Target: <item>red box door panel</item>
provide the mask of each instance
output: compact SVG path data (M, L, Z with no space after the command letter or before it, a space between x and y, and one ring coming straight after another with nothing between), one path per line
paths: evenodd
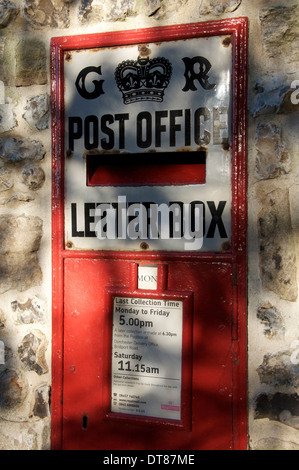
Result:
M191 425L189 430L173 429L160 423L150 424L144 419L125 421L106 419L106 411L103 406L105 389L110 387L105 372L105 364L111 364L105 336L112 312L107 310L105 303L105 291L107 287L126 287L130 290L130 275L132 261L126 260L84 259L66 259L65 264L64 372L63 409L63 449L186 449L230 449L232 445L232 397L233 393L232 318L232 266L228 263L184 262L167 262L167 293L179 290L193 294L193 307L192 311L193 335L192 357L190 362L182 364L182 368L192 366L192 386L190 392Z

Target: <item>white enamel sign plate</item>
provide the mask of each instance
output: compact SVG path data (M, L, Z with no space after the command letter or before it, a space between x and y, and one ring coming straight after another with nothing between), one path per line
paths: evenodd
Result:
M64 62L65 90L65 244L67 249L97 250L142 250L145 246L150 250L187 251L221 251L224 243L231 239L231 153L229 149L231 141L232 47L223 35L145 45L142 50L136 45L113 48L85 49L66 52ZM86 167L86 153L95 151L121 152L124 159L130 159L133 153L142 153L141 159L151 159L151 152L177 152L187 148L195 152L200 148L206 151L205 182L200 184L124 186L87 186Z

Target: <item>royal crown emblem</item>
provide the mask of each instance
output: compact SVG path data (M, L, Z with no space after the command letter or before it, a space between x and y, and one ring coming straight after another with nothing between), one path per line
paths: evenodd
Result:
M127 104L139 101L163 101L164 93L165 88L168 86L172 72L172 67L169 61L163 57L159 57L152 59L138 57L137 61L131 60L127 60L120 63L115 70L115 77L117 85L122 93L124 104Z

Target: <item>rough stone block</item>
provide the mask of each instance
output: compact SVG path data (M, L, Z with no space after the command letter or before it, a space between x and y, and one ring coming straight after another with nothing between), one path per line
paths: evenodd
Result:
M15 289L22 292L34 286L42 284L42 272L39 263L38 254L34 252L32 253L8 253L4 255L0 254L0 294L1 294L11 289Z
M262 42L265 49L270 57L283 57L284 60L291 63L299 60L299 5L282 6L281 5L262 8L259 15L261 23L262 33Z
M22 373L22 372L16 369L6 369L0 373L0 407L6 409L11 409L16 407L22 404L26 397L28 393L28 387L27 382Z
M29 426L28 422L21 422L11 421L9 424L6 420L6 425L0 427L0 450L11 450L16 451L20 450L23 451L27 450L32 451L40 450L41 448L39 445L40 437L39 439L40 429L34 430L35 423L30 424ZM47 422L44 428L49 427Z
M27 38L19 41L17 45L15 53L16 67L15 86L27 86L35 84L43 85L47 83L47 72L46 49L44 44L41 40L34 38Z
M285 330L284 324L283 317L280 313L274 306L269 303L265 303L267 304L261 305L258 309L257 316L260 320L265 326L264 333L267 338L271 339L275 337L284 336Z
M38 258L38 251L40 246L40 242L42 235L42 220L38 217L30 217L22 216L14 217L6 215L0 217L0 294L10 289L16 289L23 291L35 285L39 285L42 280L42 274Z
M298 295L297 286L297 278L296 259L294 241L292 232L288 192L287 190L277 189L267 195L260 201L263 207L258 216L258 227L259 249L260 267L261 277L264 288L268 289L274 292L283 299L291 301L295 301Z
M201 0L199 11L200 15L206 15L211 13L213 14L220 15L224 13L231 12L235 11L240 5L242 1L243 0Z
M152 16L156 14L163 5L163 0L146 0L146 9L148 16Z
M28 298L28 300L22 303L16 300L11 303L11 307L13 311L16 315L16 321L21 324L27 324L39 322L43 322L45 317L46 309L45 304L42 300L35 296L32 298Z
M103 4L103 0L90 0L86 2L86 0L81 0L80 14L81 22L86 24L86 22L91 23L102 21L110 21L125 20L129 16L134 16L136 13L136 0L112 0Z
M249 104L250 110L254 118L255 117L260 115L279 114L294 112L298 112L299 110L298 106L294 106L291 101L291 95L293 90L291 87L292 83L296 78L296 74L295 72L287 74L280 73L276 74L270 74L266 76L259 77L255 84L254 88L256 93L254 99Z
M287 386L298 387L299 383L299 364L293 363L291 360L291 358L293 351L289 350L281 351L273 354L271 353L265 355L263 359L263 363L258 367L257 371L259 375L261 382L269 385L276 386Z
M41 188L44 183L45 179L45 174L42 168L36 165L31 165L24 168L23 168L21 173L22 177L22 182L31 190L36 190Z
M19 191L15 192L8 191L7 193L3 193L0 197L0 205L3 206L7 206L11 204L18 203L22 203L29 202L34 200L34 196L31 195L27 193L17 192Z
M262 124L258 124L255 142L255 146L257 151L256 164L256 178L261 180L264 179L270 179L278 177L283 174L289 173L291 169L291 161L285 145L282 140L280 128L274 124Z
M7 103L8 104L0 104L0 133L7 132L11 130L17 126L17 122L15 113L13 108L11 104Z
M49 106L49 97L46 93L32 98L28 100L25 108L25 112L23 115L23 117L30 126L38 130L43 130L48 128L49 126L50 111Z
M42 220L38 217L34 217L22 215L17 217L15 217L8 215L0 216L0 254L13 253L28 253L37 251L40 246L40 242L42 235Z
M45 353L48 345L48 341L43 333L39 331L35 331L27 334L23 339L21 343L18 348L18 354L23 365L25 369L31 371L35 371L39 376L48 372L48 368L45 357Z
M1 101L0 99L1 104L5 104L5 87L3 86L8 84L9 73L8 73L10 68L8 64L5 52L6 37L0 37L0 75L3 85L1 84L1 95L0 93Z
M40 142L33 140L25 139L8 138L0 140L0 158L5 162L17 162L27 160L37 161L43 159L45 154L45 150Z
M11 164L8 164L0 169L0 205L7 205L12 202L27 202L31 201L35 198L32 192L39 190L45 182L45 174L42 168L37 165L31 164L23 166L24 165L17 165L13 168ZM25 188L25 192L19 190Z
M50 391L49 386L45 385L44 385L40 387L35 391L35 401L33 411L33 415L41 419L47 418L50 414L49 405L49 399Z
M2 167L1 169L0 167L0 192L6 191L13 187L14 183L14 181L12 175L11 169L10 169L6 167Z
M269 418L267 419L279 421L289 426L299 429L299 397L296 393L290 394L282 393L278 392L278 393L268 395L266 394L261 394L256 398L255 418L258 419Z
M7 26L16 16L19 10L18 9L15 4L7 0L1 0L0 3L0 28L3 28Z
M0 341L0 365L2 364L6 364L13 356L13 350L9 347L1 340Z
M60 27L65 28L69 26L69 9L68 5L69 1L61 0L25 0L24 3L23 10L22 8L24 18L29 22L29 24L35 28L49 27L54 28Z
M181 1L173 0L169 0L166 2L163 0L146 0L145 6L139 7L141 13L146 13L148 16L153 17L157 20L163 19L178 13L178 12L183 10L184 6L188 3L188 0L179 0Z
M11 203L20 202L22 203L32 201L35 197L34 191L38 190L43 186L45 179L45 174L43 170L37 163L44 158L45 152L42 145L37 141L24 140L13 138L0 139L0 205L7 205Z

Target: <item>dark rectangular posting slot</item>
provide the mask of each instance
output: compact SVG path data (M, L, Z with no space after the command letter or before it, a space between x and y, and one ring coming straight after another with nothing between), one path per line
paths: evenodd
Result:
M191 152L139 153L134 154L108 153L86 154L87 175L87 186L132 186L155 185L175 185L204 184L206 180L206 152L205 150Z

